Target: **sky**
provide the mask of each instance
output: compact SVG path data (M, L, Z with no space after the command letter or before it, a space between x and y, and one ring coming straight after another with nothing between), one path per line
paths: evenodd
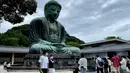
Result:
M126 40L130 40L130 13L130 0L56 0L62 5L62 9L59 17L58 20L65 28L68 33L73 36L75 36L80 39L86 42L91 42L95 41L102 40L108 36L117 36L121 37L121 38ZM21 24L12 25L11 23L4 21L3 22L0 26L0 32L5 32L9 29L10 29L15 26L17 26L23 24L29 24L32 19L39 17L44 16L44 5L50 0L37 0L38 2L37 12L35 14L31 15L27 15L25 18L24 22L20 23Z

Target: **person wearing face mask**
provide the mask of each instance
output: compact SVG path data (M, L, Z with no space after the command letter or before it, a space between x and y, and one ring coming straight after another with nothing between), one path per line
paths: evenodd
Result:
M55 73L54 63L54 59L53 55L50 55L49 62L49 73Z

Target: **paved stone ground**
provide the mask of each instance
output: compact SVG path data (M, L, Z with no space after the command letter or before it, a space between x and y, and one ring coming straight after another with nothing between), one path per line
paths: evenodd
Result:
M0 73L41 73L37 70L38 71L34 70L25 70L27 71L23 70L25 71L20 70L16 71L17 70L8 72L2 68L4 67L2 66L0 66ZM56 73L73 73L73 71L69 70L56 70ZM89 73L97 73L95 72L86 72Z

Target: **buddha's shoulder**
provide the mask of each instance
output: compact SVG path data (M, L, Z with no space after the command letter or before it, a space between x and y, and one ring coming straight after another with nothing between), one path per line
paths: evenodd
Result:
M44 17L39 17L34 19L30 22L35 22L42 21L46 21L46 18Z
M61 23L57 21L57 23L58 23L60 27L64 27Z

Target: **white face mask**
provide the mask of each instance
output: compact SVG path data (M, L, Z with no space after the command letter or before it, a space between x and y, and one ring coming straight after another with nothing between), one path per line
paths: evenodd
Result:
M52 57L49 58L52 59L53 59L53 55Z

